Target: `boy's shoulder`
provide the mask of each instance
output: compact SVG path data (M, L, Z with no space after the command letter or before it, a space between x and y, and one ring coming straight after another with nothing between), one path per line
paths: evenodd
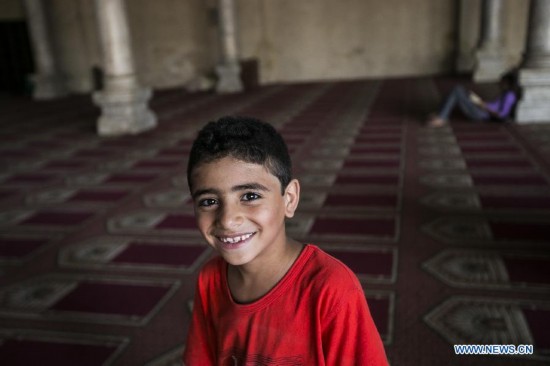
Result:
M309 280L321 286L329 286L337 291L345 291L361 289L361 286L356 276L351 269L342 262L315 245L308 244L306 248L311 251L310 262L305 273Z
M324 319L333 319L343 306L362 307L366 305L364 291L357 277L349 267L339 260L320 248L309 244L307 248L311 251L309 263L305 268L301 277L301 281L296 281L301 296L307 296L308 299L302 299L310 302L311 307L317 309Z
M207 279L211 279L215 281L219 279L222 274L223 269L226 263L221 256L217 255L207 260L202 266L199 272L199 278L203 280Z

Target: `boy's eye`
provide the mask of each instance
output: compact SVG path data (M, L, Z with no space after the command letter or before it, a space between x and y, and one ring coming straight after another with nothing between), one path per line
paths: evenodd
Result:
M245 201L251 201L256 200L260 198L261 198L261 196L255 193L249 192L250 193L246 193L242 196L242 200Z
M198 206L205 207L209 207L213 205L217 204L217 200L210 198L206 198L208 199L203 199L198 202Z

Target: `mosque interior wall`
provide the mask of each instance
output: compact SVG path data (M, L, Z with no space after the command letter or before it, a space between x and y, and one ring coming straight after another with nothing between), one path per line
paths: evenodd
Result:
M293 0L235 0L238 30L238 45L243 59L254 59L258 61L260 82L268 83L397 76L416 76L454 72L458 53L471 56L469 67L473 67L473 55L478 41L481 0L338 0L297 1ZM138 77L143 85L158 88L184 86L200 76L211 76L219 57L216 0L130 0L126 4ZM91 68L102 64L95 19L94 0L48 0L48 14L51 21L52 39L60 69L66 78L69 89L75 92L87 92L94 88ZM507 61L511 66L518 63L522 55L526 33L528 2L506 1L505 5L504 34ZM24 17L20 0L1 0L0 14L5 13L15 17Z

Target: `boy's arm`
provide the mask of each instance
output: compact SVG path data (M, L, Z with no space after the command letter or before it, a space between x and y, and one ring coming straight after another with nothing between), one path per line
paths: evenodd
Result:
M215 355L213 343L214 335L211 327L211 323L205 313L203 301L201 299L201 294L198 284L195 293L191 322L189 330L185 349L183 357L184 364L185 366L206 365L204 366L215 365Z
M333 312L334 316L325 324L322 337L323 347L326 364L343 366L348 365L387 366L388 364L384 348L378 332L370 314L363 291L357 289L347 293L342 300L338 309Z

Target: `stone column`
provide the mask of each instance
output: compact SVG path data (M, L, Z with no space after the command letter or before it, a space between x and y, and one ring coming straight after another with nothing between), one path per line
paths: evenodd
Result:
M472 73L475 67L475 56L477 45L470 44L470 39L479 33L477 27L481 22L479 21L478 6L473 7L471 3L463 0L461 0L456 3L455 8L457 12L456 17L458 35L456 41L457 56L455 64L455 70L459 73ZM474 26L471 25L475 22Z
M98 121L98 134L103 135L112 135L133 134L156 127L156 117L148 108L147 103L152 94L150 89L139 86L135 72L131 46L131 41L126 13L123 0L95 0L100 40L103 55L104 83L104 90L94 93L94 101L102 108L102 114Z
M526 50L524 57L523 65L520 71L520 83L523 89L523 96L517 107L516 118L517 122L543 122L550 123L550 13L550 1L546 0L531 0L529 23L526 46Z
M36 72L33 76L34 85L33 98L39 100L52 99L66 95L66 90L62 76L59 74L54 56L53 47L50 36L47 18L43 7L42 0L24 0L27 17L27 21L31 38L31 42L34 55Z
M239 92L243 90L243 85L240 76L240 71L239 56L237 42L235 4L234 0L219 0L219 22L221 50L221 61L216 68L218 79L216 87L217 92L222 93L226 93Z
M476 67L474 73L474 81L497 81L506 69L506 63L503 42L502 24L503 20L503 4L502 0L483 0L482 4L481 31L480 43L476 55Z

